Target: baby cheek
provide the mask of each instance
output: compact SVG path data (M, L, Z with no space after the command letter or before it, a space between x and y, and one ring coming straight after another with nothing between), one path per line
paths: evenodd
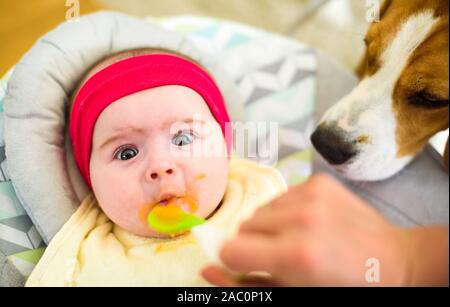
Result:
M130 178L124 178L124 175L108 174L105 172L99 176L95 176L92 181L94 193L100 206L106 215L117 224L124 226L124 224L129 224L133 221L135 222L137 218L134 208L136 207L137 201L136 196L140 195L138 190L136 192L136 184L131 184Z
M127 193L122 189L116 190L113 186L109 186L109 188L105 191L104 191L99 195L96 194L97 199L99 204L107 216L117 223L120 220L128 220L130 212L129 208L132 202L124 193Z
M220 203L224 195L228 180L228 162L208 161L210 159L206 159L203 161L203 165L207 171L199 171L194 177L194 182L196 186L199 207L196 213L201 216L205 217L211 214L217 207Z

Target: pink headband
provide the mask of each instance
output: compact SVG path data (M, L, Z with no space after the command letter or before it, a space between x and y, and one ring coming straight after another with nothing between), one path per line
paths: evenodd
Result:
M92 142L92 136L96 120L101 113L108 105L121 98L140 91L166 85L178 85L190 88L203 97L216 120L219 124L225 137L228 154L230 154L232 145L232 133L225 130L231 128L229 117L224 100L219 89L211 77L203 69L189 61L177 56L162 54L153 54L128 58L111 65L93 75L82 87L75 98L70 116L70 126L69 130L72 143L75 161L82 175L91 188L89 165Z

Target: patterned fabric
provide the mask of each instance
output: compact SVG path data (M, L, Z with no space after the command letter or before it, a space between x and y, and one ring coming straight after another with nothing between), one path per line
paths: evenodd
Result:
M261 163L275 165L282 173L289 185L303 182L311 173L312 152L309 141L309 136L313 128L312 114L314 110L316 59L313 49L278 35L269 33L232 22L219 21L214 19L194 17L177 17L173 18L161 19L148 18L149 22L157 23L168 29L182 33L195 42L201 50L208 53L222 63L228 74L233 77L245 101L245 121L264 123L272 122L279 125L278 134L279 148L272 148L279 159L275 161L268 161L257 157L261 155L261 147L255 149L257 154L255 157L247 157ZM2 114L7 82L12 72L12 70L0 80L0 250L26 279L44 252L44 243L15 195L12 183L8 178L5 162ZM269 128L258 130L258 144L269 144Z
M2 118L4 97L6 92L6 85L12 71L5 75L0 81L0 252L6 256L10 264L14 265L17 270L25 277L29 275L43 253L44 249L44 244L39 234L19 202L14 191L12 184L8 177L5 165L5 153L3 135L3 125Z

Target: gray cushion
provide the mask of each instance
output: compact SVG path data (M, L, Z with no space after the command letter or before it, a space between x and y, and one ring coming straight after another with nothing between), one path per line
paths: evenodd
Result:
M4 134L7 160L7 171L13 183L18 197L46 243L51 239L72 214L87 191L86 187L75 167L70 152L69 138L65 136L67 102L72 92L87 69L106 56L123 50L148 47L169 49L187 55L202 64L212 74L225 97L232 118L238 121L243 113L241 100L233 83L220 68L218 63L213 61L197 49L194 43L177 33L165 30L140 19L113 12L101 12L83 17L77 22L66 22L44 36L29 50L16 66L9 82L4 111ZM66 163L66 152L70 154Z

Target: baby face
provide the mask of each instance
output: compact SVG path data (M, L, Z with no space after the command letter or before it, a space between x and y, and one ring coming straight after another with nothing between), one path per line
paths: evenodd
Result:
M193 90L182 86L164 86L138 92L120 99L109 105L100 115L95 124L90 162L90 176L93 190L99 204L107 216L116 224L137 235L163 237L147 225L146 217L154 205L163 205L178 198L189 199L190 204L197 203L191 208L198 216L207 217L215 210L224 196L228 177L228 159L226 155L226 144L220 126L215 120L203 98Z

